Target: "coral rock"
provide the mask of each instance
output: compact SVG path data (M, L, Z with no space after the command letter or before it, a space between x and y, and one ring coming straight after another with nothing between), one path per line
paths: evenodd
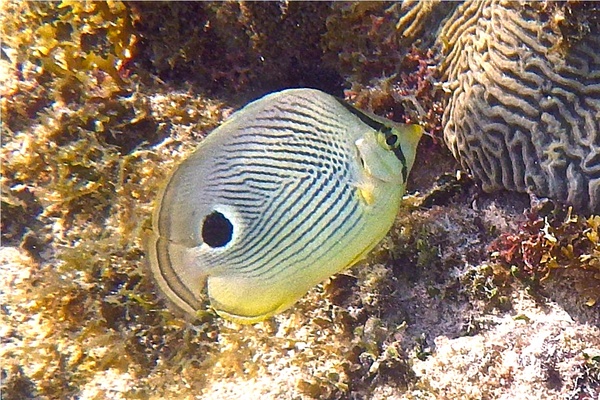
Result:
M480 181L485 191L507 190L533 193L568 203L583 211L600 212L600 55L600 30L597 22L598 10L572 10L570 4L558 6L541 3L526 4L505 1L465 2L443 26L438 40L444 57L441 67L442 76L450 93L443 119L445 140L455 156ZM577 19L572 25L581 26L574 41L560 23L565 18L578 19L588 11L590 23L582 25Z

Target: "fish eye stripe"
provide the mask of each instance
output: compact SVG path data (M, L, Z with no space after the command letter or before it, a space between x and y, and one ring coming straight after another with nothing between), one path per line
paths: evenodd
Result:
M361 121L375 130L378 131L384 132L385 129L390 130L385 125L373 119L367 115L344 100L336 97L337 102L340 104L354 115L358 117Z
M399 146L395 148L394 147L393 152L400 161L402 165L402 174L403 180L406 184L407 175L408 173L408 169L406 159L402 150L400 146Z

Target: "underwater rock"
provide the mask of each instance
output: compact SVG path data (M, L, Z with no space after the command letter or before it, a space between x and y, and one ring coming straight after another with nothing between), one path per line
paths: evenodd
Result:
M145 2L129 2L125 3L139 16L135 25L140 38L139 60L147 69L167 82L178 82L185 78L209 90L221 93L255 90L264 93L286 87L308 86L320 88L329 92L335 91L341 82L336 73L322 64L321 59L320 38L326 31L325 20L330 11L330 4L326 2L157 2L150 6Z
M597 23L584 24L574 39L561 26L560 22L574 14L544 3L528 4L505 1L470 1L461 5L440 30L438 41L442 48L441 78L450 94L443 118L445 140L456 158L481 182L484 190L489 192L504 189L521 192L532 192L539 196L549 197L570 204L583 211L600 212L600 55L600 30ZM591 10L589 15L598 15L598 10Z

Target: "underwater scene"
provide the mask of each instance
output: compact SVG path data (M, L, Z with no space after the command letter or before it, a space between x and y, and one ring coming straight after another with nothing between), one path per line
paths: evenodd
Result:
M76 1L36 2L0 0L1 245L0 250L0 399L43 399L600 399L600 3L572 0L519 2L506 0L329 2L206 2Z

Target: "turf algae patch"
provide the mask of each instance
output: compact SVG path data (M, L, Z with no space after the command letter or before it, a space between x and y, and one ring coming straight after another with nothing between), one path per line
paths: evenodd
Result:
M169 2L155 3L150 7L144 2L132 2L127 5L141 17L135 24L140 35L140 64L166 82L192 81L220 95L256 90L261 94L287 87L316 87L332 93L336 91L339 80L335 72L321 64L322 51L319 47L319 38L325 31L325 19L330 7L329 2Z
M335 68L348 83L367 83L371 80L392 76L402 69L402 59L414 46L425 52L435 39L434 30L429 28L438 24L454 5L438 1L414 1L396 2L382 1L380 2L335 2L331 7L331 11L326 19L327 30L321 39L325 62Z
M455 156L479 180L486 191L505 189L523 192L531 191L540 196L550 197L570 204L583 211L600 211L600 206L600 124L600 59L596 51L600 45L600 28L593 21L599 10L588 10L590 23L573 34L573 21L581 17L583 11L573 11L570 5L556 7L540 3L521 3L505 1L469 1L462 4L442 28L438 40L443 59L440 68L448 95L448 101L443 120L445 140Z
M119 146L126 147L125 130L144 118L147 107L131 98L123 101L116 100L116 96L127 93L130 83L123 75L124 67L134 52L135 36L131 29L132 17L122 3L64 2L59 3L3 2L3 46L2 73L5 84L2 89L2 127L3 189L9 196L2 201L2 212L3 226L9 225L7 240L18 241L27 228L36 226L35 218L58 218L66 225L72 224L75 219L100 218L104 216L114 188L108 178L117 170ZM18 215L30 215L28 221Z

